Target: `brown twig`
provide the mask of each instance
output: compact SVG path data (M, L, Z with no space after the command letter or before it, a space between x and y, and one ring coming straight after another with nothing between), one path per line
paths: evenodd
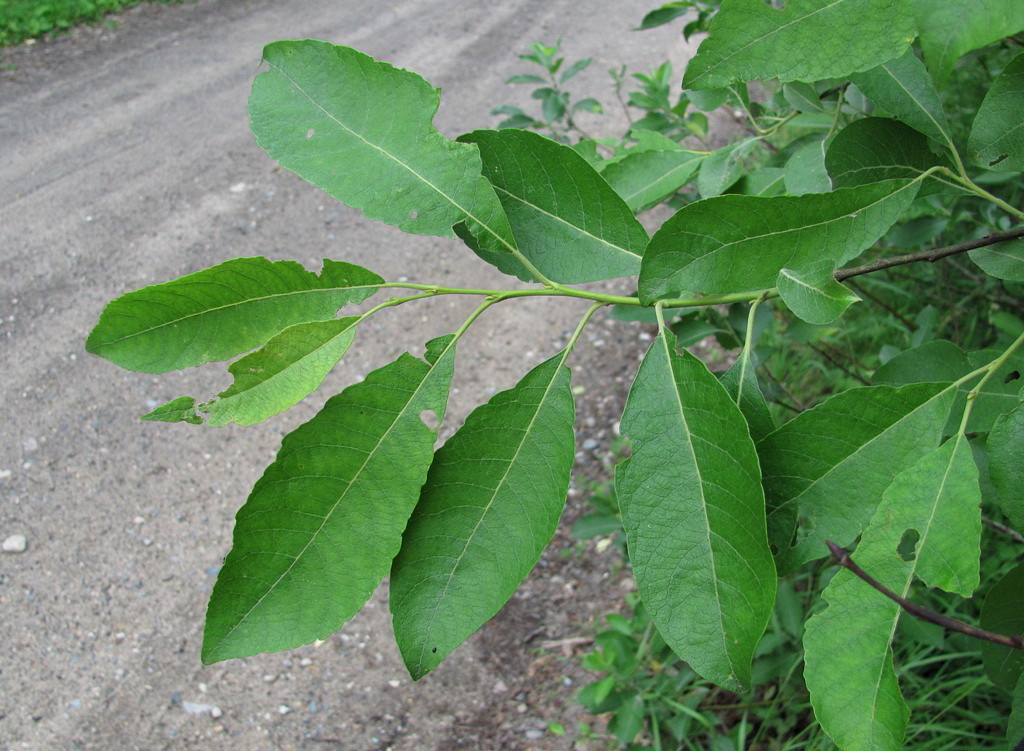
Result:
M899 320L911 331L915 331L920 327L914 322L906 317L882 299L861 285L851 281L847 284L858 293L870 299Z
M987 641L1007 647L1024 650L1024 636L1020 635L1009 636L995 633L967 624L911 602L893 592L872 577L852 561L847 551L830 541L825 541L828 548L839 564L876 590L898 604L906 612L919 620L937 625L945 629L958 632L977 639Z
M1004 534L1012 539L1016 542L1024 544L1024 535L1014 529L989 518L983 516L982 521L984 524L1001 533Z
M825 349L814 344L808 344L809 347L823 357L834 366L844 372L851 377L865 385L871 385L869 380L847 367Z
M1015 229L999 232L991 233L980 238L930 250L879 259L871 263L853 268L836 270L833 275L837 282L841 282L849 278L896 266L919 262L934 262L951 255L967 252L967 251L1024 237L1024 226Z

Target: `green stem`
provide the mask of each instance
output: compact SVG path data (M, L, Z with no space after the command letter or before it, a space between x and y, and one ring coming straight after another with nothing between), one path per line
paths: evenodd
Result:
M968 177L963 169L963 165L959 164L960 174L954 172L945 167L933 167L921 175L922 179L933 174L941 174L968 192L991 202L1018 219L1024 220L1024 212L1011 205L979 186ZM953 154L957 155L954 149Z
M604 306L604 303L596 302L589 308L580 321L570 338L564 350L559 366L560 367L564 364L570 353L573 349L578 338L594 313L600 308Z
M739 357L740 363L740 372L736 402L738 406L742 403L742 396L745 383L745 375L749 361L752 343L754 326L756 312L760 304L765 301L768 291L765 291L756 299L752 301L748 312L747 323L744 340L744 344Z
M1000 356L986 365L964 376L956 381L955 385L959 386L976 376L983 373L983 377L968 393L959 431L961 435L965 434L967 425L975 402L983 387L995 373L1012 355L1024 342L1024 334L1021 334Z

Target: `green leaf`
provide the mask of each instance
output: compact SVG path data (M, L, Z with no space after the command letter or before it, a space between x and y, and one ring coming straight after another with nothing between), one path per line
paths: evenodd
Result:
M773 196L782 194L785 188L784 179L784 169L779 167L762 167L746 174L732 187L731 192L747 195L760 196Z
M969 596L978 583L981 521L979 512L980 496L977 472L968 441L959 435L925 455L894 478L862 536L855 555L856 562L882 584L906 598L916 574L930 586ZM900 615L900 607L848 571L840 570L822 593L829 606L808 620L804 640L806 665L804 675L818 721L840 748L850 751L900 750L909 713L899 690L890 647ZM909 554L900 555L901 544L916 532L916 545Z
M827 274L802 273L783 268L779 273L776 285L783 302L801 319L812 324L825 324L837 320L851 304L860 300L858 296Z
M607 167L601 174L616 192L620 195L632 211L638 212L673 194L689 181L703 161L703 156L684 151L644 151L630 154L620 161Z
M948 122L935 87L927 71L911 48L900 57L885 63L866 72L851 76L851 80L873 103L893 116L946 148L953 150Z
M208 414L207 424L216 428L234 422L242 426L255 424L291 407L317 388L326 376L346 352L354 338L359 316L339 319L297 324L286 329L272 339L262 348L232 363L228 371L235 377L232 385L199 410Z
M438 91L416 74L374 60L357 50L318 41L278 41L264 48L264 57L270 69L256 76L249 101L250 124L259 146L284 166L346 205L360 210L369 218L392 224L407 232L425 235L450 235L452 226L464 222L486 252L506 254L515 247L500 203L482 174L479 153L474 146L445 139L431 124L439 102Z
M737 182L743 172L743 161L758 144L758 140L754 138L749 138L715 150L701 161L697 184L699 193L704 199L720 195Z
M437 427L428 427L421 416L428 411L440 421L445 411L454 358L455 338L449 335L427 343L427 362L405 354L329 400L314 418L285 437L276 460L265 471L236 517L233 548L225 560L210 599L202 652L203 663L295 647L327 636L358 611L387 572L400 547L403 530L418 499L432 459Z
M999 279L1020 282L1024 282L1024 238L1001 243L983 248L972 250L968 254L972 261L987 273Z
M577 61L574 63L562 73L559 79L560 83L565 83L574 76L589 66L593 58L586 58Z
M855 121L840 131L830 144L825 155L825 166L835 187L851 187L891 179L916 177L930 168L945 163L929 147L926 137L918 131L898 121L885 118L864 118ZM922 187L920 195L927 194L935 181L929 180Z
M968 156L974 164L989 170L1018 172L1024 169L1024 94L1024 52L1014 58L993 82L976 114L968 140Z
M946 340L933 340L900 353L878 368L874 373L872 379L873 383L899 386L919 382L952 382L969 373L972 368L965 352L954 343Z
M770 412L768 404L762 392L756 375L755 364L755 356L744 349L730 368L721 378L722 385L737 404L747 422L751 437L755 443L776 429L775 421Z
M987 440L990 479L997 496L1000 507L1013 526L1018 529L1024 529L1024 405L1019 404L1012 410L999 416L992 427Z
M1017 0L913 0L913 9L920 36L920 44L928 67L939 86L943 85L957 60L967 52L990 44L1024 29L1024 6Z
M688 290L712 294L772 288L782 267L801 273L812 270L825 275L860 254L887 231L914 199L918 184L898 179L821 194L765 197L734 195L715 197L685 206L661 226L645 251L639 279L639 295L646 303Z
M788 0L783 10L773 9L762 0L722 0L721 6L710 26L709 33L685 71L682 88L702 89L717 88L739 81L777 78L783 82L798 81L812 82L828 78L843 78L903 54L915 36L914 20L908 3L895 3L890 0Z
M158 407L140 419L147 421L176 422L187 422L193 424L201 424L203 419L196 414L196 403L194 398L189 396L183 396L174 399L167 403Z
M1007 740L1011 749L1017 749L1024 740L1024 675L1018 681L1012 695L1011 713L1008 721L1007 736Z
M782 90L784 99L796 111L804 113L819 113L824 111L821 100L815 88L811 84L795 81L784 85Z
M392 569L390 597L395 637L408 670L415 680L422 677L498 611L533 567L554 532L565 500L574 453L573 423L574 409L564 351L533 369L512 389L496 394L487 404L477 408L438 452Z
M533 74L518 74L510 77L504 82L507 84L522 84L526 83L533 84L548 84L547 79Z
M797 149L787 161L784 170L784 181L788 195L802 195L810 193L822 193L830 191L832 187L830 179L825 167L825 158L826 144L824 140L808 143Z
M363 301L375 292L384 281L376 274L354 265L325 259L319 276L292 261L271 261L257 257L235 259L172 281L131 292L109 303L86 341L87 350L129 370L158 373L226 359L263 344L275 334L292 324L333 318L341 306Z
M695 356L674 352L674 337L663 328L640 365L622 416L621 433L631 441L632 457L616 466L615 485L636 582L645 606L666 643L701 675L731 690L749 685L752 656L772 611L776 579L766 535L759 465L745 419L727 391Z
M646 30L664 25L690 12L692 4L692 2L671 2L648 12L643 18L640 25L633 30Z
M828 553L823 541L830 539L840 545L849 545L869 521L885 488L891 483L894 477L938 445L956 391L950 384L922 383L898 388L879 386L852 389L835 395L790 421L758 443L767 504L770 540L777 549L776 561L783 572Z
M513 130L498 131L475 131L459 138L478 145L484 165L484 173L497 192L519 247L540 271L556 282L579 283L635 274L638 270L640 257L647 242L647 234L630 209L583 157L570 148L532 132Z
M985 598L980 615L980 626L984 629L1004 635L1024 635L1024 563L1012 569L991 588ZM988 677L998 686L1009 691L1014 690L1024 670L1024 651L1001 646L984 640L981 645L983 663Z

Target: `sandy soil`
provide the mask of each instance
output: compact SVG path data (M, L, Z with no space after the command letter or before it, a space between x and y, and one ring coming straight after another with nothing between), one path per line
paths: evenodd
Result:
M0 537L25 534L27 551L0 555L0 749L571 749L572 692L585 677L561 652L541 649L543 641L585 634L594 613L615 605L629 578L609 573L614 555L564 556L572 545L563 528L531 577L502 613L428 677L414 685L404 671L391 637L385 588L335 636L316 647L202 667L198 655L206 598L230 540L233 515L287 431L312 416L327 397L363 374L459 324L473 302L441 300L373 319L341 366L308 402L253 429L211 429L139 422L140 413L181 393L213 394L228 382L220 366L157 377L128 373L83 352L83 341L106 301L124 292L246 254L296 259L315 269L324 255L362 264L387 277L472 286L506 283L454 240L413 237L367 221L274 165L255 145L246 127L245 100L264 44L280 38L313 37L348 44L418 72L445 91L436 124L448 136L496 123L488 109L506 102L528 103L528 92L502 83L524 66L514 55L529 43L564 37L568 56L596 58L574 90L598 96L612 114L586 123L597 133L614 134L624 126L604 70L627 60L636 69L685 54L676 29L630 33L649 3L553 0L468 1L202 0L177 6L142 6L117 17L117 27L98 27L1 53L0 73ZM450 432L474 406L558 349L586 306L550 300L507 306L487 315L463 344L446 430ZM577 488L602 472L614 421L645 336L640 328L598 320L572 360L579 397ZM564 739L543 732L551 719L571 727Z

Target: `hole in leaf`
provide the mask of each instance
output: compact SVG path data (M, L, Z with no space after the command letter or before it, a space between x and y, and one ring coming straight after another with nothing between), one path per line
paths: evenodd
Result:
M432 653L436 653L437 652L437 648L436 646L432 648Z
M770 551L773 556L777 555L779 551L779 549L778 545L774 543L770 543L769 547Z
M409 213L409 218L412 219L416 219L418 215L418 211L416 210L411 210Z
M315 133L315 129L313 128L309 128L306 133L306 138L308 139L312 137Z
M427 410L420 411L419 418L428 429L432 431L436 430L438 426L438 418L434 410Z
M897 552L902 560L906 562L914 561L916 557L916 547L920 537L919 531L912 529L908 529L903 534L897 547Z
M1003 383L1008 384L1021 378L1021 374L1018 370L1014 370L1009 373L1005 376Z
M1009 154L1008 153L1004 153L999 156L988 163L988 166L991 167L997 165L1001 162L1008 158Z

